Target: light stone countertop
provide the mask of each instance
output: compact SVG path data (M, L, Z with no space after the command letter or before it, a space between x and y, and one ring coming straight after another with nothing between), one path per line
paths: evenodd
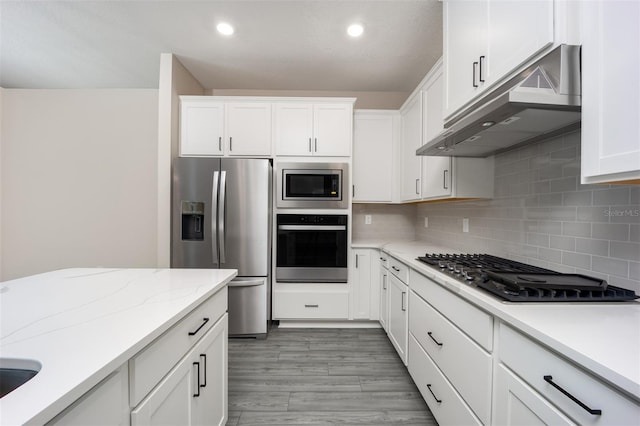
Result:
M40 372L29 381L0 400L0 425L30 424L44 424L97 384L195 308L226 285L237 274L236 270L190 269L83 269L61 270L0 283L0 357L36 360L42 365Z
M502 301L481 290L466 285L420 262L416 258L427 253L456 253L460 251L432 245L424 241L415 241L386 243L382 241L357 241L357 248L369 248L380 249L469 302L547 346L556 352L595 374L614 387L640 402L640 302L610 303L516 303Z

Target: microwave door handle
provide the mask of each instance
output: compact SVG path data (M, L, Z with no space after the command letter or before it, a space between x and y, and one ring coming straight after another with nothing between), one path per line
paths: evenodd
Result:
M226 233L225 229L226 215L226 171L222 171L220 181L220 191L219 214L218 213L219 221L219 230L218 235L220 250L220 265L226 262L225 257L226 253L225 247Z
M217 228L216 224L217 220L218 202L218 192L219 172L215 171L213 175L212 182L212 191L211 226L211 240L212 256L212 260L214 264L218 264L217 237Z

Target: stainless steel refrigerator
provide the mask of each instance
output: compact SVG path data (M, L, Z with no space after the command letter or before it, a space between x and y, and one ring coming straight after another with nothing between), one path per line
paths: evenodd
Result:
M270 316L271 283L270 270L271 259L272 169L270 159L176 158L173 164L172 211L172 243L171 266L175 268L207 268L238 269L238 276L229 284L229 335L261 336L267 333Z

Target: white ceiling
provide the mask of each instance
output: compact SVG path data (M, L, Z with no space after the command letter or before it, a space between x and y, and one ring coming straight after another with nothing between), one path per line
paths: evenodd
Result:
M442 6L439 0L318 0L142 1L133 0L111 1L49 1L0 0L0 86L6 88L158 88L160 53L174 53L206 89L324 90L331 91L411 91L442 54ZM346 26L353 21L361 21L366 31L360 39L351 39L346 34ZM215 25L222 20L232 23L237 31L227 39L215 32Z

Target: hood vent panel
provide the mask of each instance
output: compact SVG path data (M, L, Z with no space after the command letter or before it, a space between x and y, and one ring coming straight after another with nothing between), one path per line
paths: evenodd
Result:
M525 71L493 91L478 103L468 108L462 116L445 124L445 130L416 151L417 155L473 157L486 157L512 148L516 146L550 137L561 133L579 129L581 117L580 76L580 46L561 45L546 55Z

